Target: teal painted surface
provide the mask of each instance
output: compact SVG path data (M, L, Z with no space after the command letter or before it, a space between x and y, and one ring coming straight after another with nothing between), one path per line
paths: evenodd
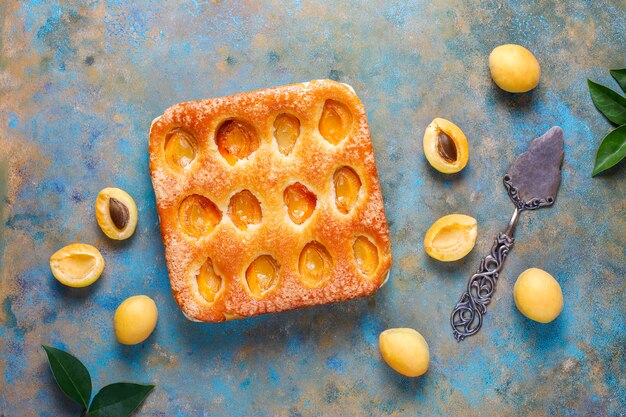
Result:
M616 87L606 69L626 66L624 2L617 0L603 2L485 1L401 2L373 1L359 4L310 2L82 2L0 1L0 159L7 160L8 174L0 173L4 183L0 288L0 416L78 416L81 411L62 396L46 366L42 343L67 349L87 363L97 388L119 380L156 383L157 387L137 414L148 416L330 416L334 415L617 416L625 414L626 276L626 189L623 163L598 179L590 179L596 145L611 128L590 102L585 77ZM216 325L186 322L171 296L148 169L147 136L150 122L172 103L321 78L334 78L352 85L367 108L393 245L392 280L372 298ZM448 322L450 311L496 234L505 227L513 211L500 180L515 155L526 149L530 140L556 124L566 131L562 189L554 208L522 216L517 238L480 334L460 344L453 339ZM532 266L552 272L562 287L566 305L560 318L543 326L523 318L514 307L511 288L518 274ZM499 91L490 80L486 58L493 47L506 42L521 43L535 53L542 66L541 84L532 93L514 96ZM480 227L476 248L462 261L444 265L427 257L422 248L423 235L435 219L455 211L476 217ZM417 328L431 345L431 367L420 379L403 379L380 361L376 337L384 328L403 326ZM448 118L463 128L470 145L470 163L461 174L446 176L432 170L422 154L422 132L434 117ZM90 288L75 290L58 285L49 271L48 258L55 250L74 241L97 245L107 261L104 276ZM98 230L92 206L99 189L118 185L134 196L141 217L133 239L113 243ZM130 348L117 344L112 329L113 311L124 298L141 293L154 297L161 315L156 331L145 343Z

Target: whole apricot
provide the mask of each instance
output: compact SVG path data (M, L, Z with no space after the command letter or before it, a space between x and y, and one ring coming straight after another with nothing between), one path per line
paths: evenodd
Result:
M515 303L518 309L523 315L532 320L542 323L548 323L552 321L559 315L563 308L563 297L561 288L557 281L547 272L537 268L530 268L520 274L514 286L513 292Z
M427 371L430 357L428 344L422 335L414 329L408 328L392 328L382 332L379 337L379 347L384 360L389 366L399 373L406 376L413 377L421 376Z
M120 304L114 315L114 330L117 338L120 343L128 345L132 345L140 343L147 339L153 331L156 325L158 317L158 312L156 304L150 297L143 295L136 295L128 298Z
M493 80L498 86L505 91L513 93L521 93L529 91L536 87L539 81L541 72L539 63L533 54L528 50L520 45L510 44L506 44L497 47L492 51L489 57L489 66Z

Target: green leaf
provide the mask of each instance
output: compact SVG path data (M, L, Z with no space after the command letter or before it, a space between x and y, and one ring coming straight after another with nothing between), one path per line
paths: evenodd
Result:
M615 165L621 161L626 155L626 125L622 125L609 133L602 141L596 153L596 158L592 175L592 177Z
M91 397L92 388L91 379L88 371L81 361L72 355L62 350L48 346L42 345L47 355L51 371L57 383L63 392L71 399L87 408Z
M614 91L602 85L596 83L590 80L587 80L589 89L594 105L612 122L618 125L626 124L626 99Z
M620 86L622 90L622 91L626 92L626 68L621 68L623 69L616 69L610 70L610 73Z
M154 385L148 385L129 383L115 383L104 387L96 394L92 402L88 413L90 417L125 417L131 414L144 400L154 387Z

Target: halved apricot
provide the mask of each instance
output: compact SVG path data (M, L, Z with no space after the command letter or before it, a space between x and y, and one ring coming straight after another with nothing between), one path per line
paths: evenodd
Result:
M228 208L228 214L235 225L242 230L246 230L249 225L260 223L262 218L262 212L260 204L257 198L248 190L244 190L232 196Z
M378 266L379 261L378 252L376 245L370 241L366 236L359 236L355 241L353 245L353 252L357 266L362 273L367 276L372 276L375 272Z
M166 137L165 142L165 157L170 166L176 169L181 169L186 167L195 159L197 151L197 142L194 136L188 131L182 128L175 128L170 131Z
M424 247L428 255L438 260L446 262L459 260L467 255L474 247L477 235L477 223L475 219L467 215L455 214L451 214L443 217L437 220L429 229L424 239Z
M222 214L220 210L207 198L198 194L194 194L187 197L181 202L178 213L179 221L184 232L189 235L195 237L201 237L210 233L221 220Z
M290 114L284 113L278 115L273 124L274 130L274 135L280 152L284 155L288 155L292 150L300 134L300 122L298 118Z
M137 224L138 214L137 207L134 201L130 195L124 191L118 188L107 187L101 190L96 198L95 207L96 219L101 229L110 239L121 240L129 238L134 232Z
M353 121L353 117L351 112L345 104L335 100L329 99L324 104L324 105L319 123L319 130L321 135L331 144L336 145L342 141L348 134L352 126Z
M443 173L456 173L463 169L467 164L469 155L468 144L466 137L459 127L453 123L445 119L439 118L435 118L426 129L423 140L424 153L429 163L437 170Z
M230 165L234 165L240 160L245 159L260 147L260 141L255 129L246 122L236 119L231 119L222 123L217 130L216 137L216 143L220 153Z
M312 214L316 207L317 197L303 185L297 182L287 187L283 194L284 202L287 207L288 214L293 222L299 225L305 222Z
M359 177L352 168L345 166L336 170L333 177L335 192L335 202L339 211L345 214L349 213L351 209L355 204L358 199L359 192L361 187L361 182Z
M93 246L86 244L71 244L59 250L52 255L50 259L50 268L55 278L64 285L77 288L88 286L97 280L103 272L104 266L104 260L98 249Z
M279 266L277 261L271 255L261 255L254 260L249 266L246 271L245 276L248 288L254 298L261 299L278 284L278 272Z
M219 275L218 275L214 269L213 264L211 259L208 257L201 267L196 277L198 288L201 295L207 302L212 303L216 300L223 286L223 278Z
M320 243L316 241L312 241L307 244L302 251L299 258L299 271L301 280L306 287L313 288L318 288L326 282L330 276L332 269L332 259L326 248Z

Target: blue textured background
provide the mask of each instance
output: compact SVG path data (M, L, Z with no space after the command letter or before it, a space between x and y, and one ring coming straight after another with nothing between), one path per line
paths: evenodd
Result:
M269 1L177 3L140 1L74 2L0 0L0 250L0 416L78 416L81 410L66 399L54 385L40 343L68 349L85 362L97 388L122 379L158 385L137 414L149 416L327 416L340 415L589 416L626 416L626 307L626 184L623 164L600 178L590 179L595 149L611 126L592 106L585 83L586 76L616 88L606 69L626 66L626 4L622 1L442 1L438 2L370 1L361 4ZM368 112L393 245L394 261L390 283L369 299L214 325L186 322L171 296L148 171L147 139L150 122L171 104L317 78L333 78L354 85ZM526 149L530 140L557 123L564 128L566 149L561 192L554 208L524 215L495 297L480 334L458 345L448 325L450 311L498 231L504 229L513 209L499 180L516 154ZM556 321L546 326L531 322L516 312L511 289L518 274L531 266L550 271L562 285L566 308ZM496 89L489 76L486 58L493 47L506 42L521 43L535 53L542 67L541 85L531 93L513 96ZM422 248L423 234L437 217L456 212L473 215L480 225L476 249L462 261L444 265L427 257ZM401 378L381 362L376 339L383 329L401 326L416 327L431 345L430 371L420 379ZM448 177L432 170L422 154L422 132L434 117L448 118L463 128L470 145L470 163L462 173ZM94 286L76 291L59 285L48 270L49 255L72 241L98 246L106 259L105 273ZM106 238L95 223L93 205L99 189L118 185L132 194L139 208L139 225L132 239L119 243ZM142 292L154 298L161 314L155 333L144 343L130 348L116 343L112 327L113 312L122 299Z

